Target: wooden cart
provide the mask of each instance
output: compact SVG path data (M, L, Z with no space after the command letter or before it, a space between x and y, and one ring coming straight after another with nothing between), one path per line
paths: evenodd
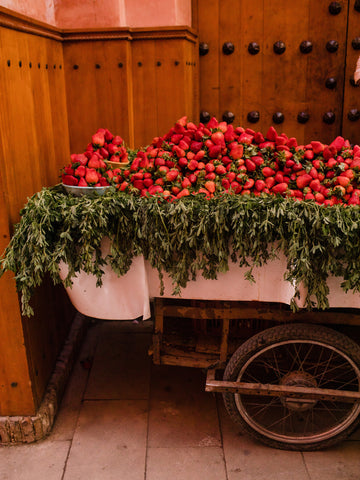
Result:
M360 420L360 347L352 338L360 321L360 314L357 310L345 311L336 310L292 313L287 306L252 302L219 302L188 300L174 300L156 297L154 301L154 324L153 344L150 350L155 364L177 365L202 368L207 371L205 391L222 393L226 408L232 419L255 438L273 447L294 450L314 450L330 446L343 440L355 430Z

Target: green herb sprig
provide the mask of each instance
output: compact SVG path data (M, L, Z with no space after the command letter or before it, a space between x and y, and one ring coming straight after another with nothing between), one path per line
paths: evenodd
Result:
M214 280L219 272L227 272L229 260L249 268L245 278L252 279L251 271L254 266L260 266L275 257L278 251L283 251L287 259L285 278L299 287L302 282L307 289L306 307L325 309L329 307L327 279L330 274L343 278L342 286L345 291L360 292L360 207L338 205L323 207L311 201L298 202L278 196L239 196L226 194L209 200L201 196L185 197L172 203L160 197L141 198L128 194L121 194L113 187L103 195L77 197L65 194L59 185L51 188L45 188L30 199L22 211L20 222L1 260L1 273L8 270L14 271L17 288L21 295L23 313L28 316L34 313L29 303L34 290L48 273L55 284L60 283L59 262L65 261L70 269L64 285L71 286L73 276L81 270L96 275L97 285L101 287L104 263L108 262L119 276L125 274L130 267L134 256L143 255L161 275L166 271L173 281L174 293L178 294L197 273ZM100 240L108 236L112 240L110 253L103 259Z

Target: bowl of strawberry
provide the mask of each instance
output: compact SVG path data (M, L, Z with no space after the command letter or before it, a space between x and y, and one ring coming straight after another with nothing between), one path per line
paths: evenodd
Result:
M113 180L118 174L117 166L123 166L128 164L128 153L123 140L120 136L114 135L107 129L100 128L92 137L92 141L87 146L85 152L71 155L71 161L63 170L61 176L63 186L66 192L77 196L95 193L102 194L113 184Z

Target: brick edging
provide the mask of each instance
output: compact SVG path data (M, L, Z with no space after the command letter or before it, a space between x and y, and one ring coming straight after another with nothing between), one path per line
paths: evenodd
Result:
M36 415L34 416L0 416L0 445L7 445L25 443L29 443L40 440L50 433L66 386L77 355L87 329L87 318L81 314L77 313L71 326L70 331L62 350L56 361L55 368L50 379L42 402Z

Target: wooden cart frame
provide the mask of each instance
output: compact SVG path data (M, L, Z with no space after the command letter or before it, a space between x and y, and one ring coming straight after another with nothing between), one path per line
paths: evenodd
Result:
M348 359L347 349L352 351L349 364L340 368L345 371L355 367L356 387L326 388L318 386L310 374L295 368L283 383L239 381L236 363L240 354L235 353L249 337L233 339L230 334L234 324L248 325L251 333L251 325L255 326L255 331L261 332L264 324L269 327L272 323L284 325L310 325L310 336L316 335L307 345L306 335L295 342L301 342L310 350L327 348L322 345L322 328L320 324L338 326L360 326L360 314L357 310L345 311L334 310L324 311L302 311L294 313L286 306L249 302L216 302L192 300L183 301L160 298L154 298L154 327L153 342L150 352L156 365L162 364L201 368L206 370L206 379L205 390L209 392L222 392L229 414L252 435L270 445L279 448L298 450L315 450L341 441L353 431L359 423L360 413L360 348L342 334L339 341L336 332L327 363L340 353L341 361ZM295 415L310 409L322 402L326 405L336 404L345 405L346 415L333 426L328 424L326 433L318 433L308 440L305 435L299 435L299 442L296 437L276 433L267 438L267 428L257 427L257 423L250 420L250 426L239 416L238 407L243 398L261 397L265 405L275 399ZM169 332L165 325L175 319L174 324L181 324L182 319L187 319L196 330L191 338ZM218 336L209 335L209 328L213 329L214 325ZM229 367L235 378L226 378ZM285 348L286 340L278 343L278 348ZM224 379L219 378L222 370L226 370ZM331 370L338 368L339 361Z

